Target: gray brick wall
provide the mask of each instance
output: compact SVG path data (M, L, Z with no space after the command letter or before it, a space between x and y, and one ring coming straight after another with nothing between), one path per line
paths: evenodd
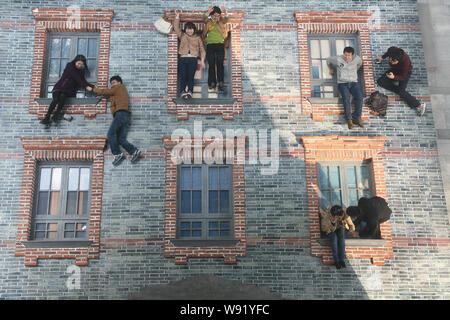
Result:
M319 258L311 257L309 246L277 244L248 245L246 257L238 258L237 265L225 265L222 259L190 259L187 265L175 265L173 260L164 258L162 245L111 247L101 247L99 260L89 260L89 266L81 268L81 290L67 290L68 267L74 264L73 260L39 260L38 267L25 267L23 257L14 257L13 243L16 237L20 194L22 180L21 137L45 136L105 136L111 120L111 114L98 115L94 121L75 114L74 121L46 130L39 125L35 115L29 114L26 99L29 94L33 53L34 29L30 28L0 28L0 88L0 125L2 129L0 155L0 256L0 299L37 299L78 298L89 299L126 298L144 286L163 284L202 274L209 274L251 285L264 286L288 299L448 299L450 290L449 247L394 246L394 259L387 260L385 266L375 267L366 259L351 259L346 269L338 271L333 267L323 265ZM280 148L298 148L300 135L330 135L387 136L386 148L436 149L436 136L430 108L424 118L419 118L402 102L390 102L386 119L370 118L365 128L348 132L342 115L327 116L323 122L313 122L308 115L302 115L300 105L288 102L244 102L244 114L236 116L234 121L223 121L220 116L190 116L188 121L176 122L176 115L168 115L165 102L132 103L132 123L128 139L145 150L163 150L161 138L170 135L175 128L183 127L193 132L194 121L203 120L203 131L215 127L225 133L226 128L280 129ZM101 233L102 239L162 239L164 235L165 193L165 159L143 159L133 166L127 161L117 168L112 167L109 151L105 160ZM384 160L387 192L393 213L391 221L392 237L449 239L449 225L438 158L402 158L386 156ZM245 165L247 237L309 237L309 228L304 160L300 158L281 158L278 175L261 176L259 165ZM300 96L300 80L296 31L256 31L242 30L243 96ZM111 34L110 75L120 74L132 97L164 97L167 93L167 37L154 31L124 31L112 30ZM416 1L256 1L226 1L227 8L245 11L243 23L294 23L293 10L366 10L379 7L381 14L373 21L384 24L418 24ZM373 55L381 54L390 44L397 44L410 54L415 68L408 88L414 95L429 96L420 31L373 31L371 37ZM134 1L98 2L82 1L77 3L83 8L111 8L115 10L114 22L153 22L166 9L182 8L188 10L205 9L211 4L207 1ZM30 7L66 7L75 3L71 1L11 1L0 9L0 21L33 21ZM387 67L374 65L375 78ZM16 98L16 103L4 98Z

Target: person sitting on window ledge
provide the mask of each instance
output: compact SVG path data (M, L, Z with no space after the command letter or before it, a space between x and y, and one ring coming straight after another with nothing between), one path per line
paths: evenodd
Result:
M353 128L354 124L358 124L361 128L364 126L361 118L363 97L360 85L358 81L358 70L362 65L362 59L358 56L354 54L354 48L350 47L345 47L343 51L343 55L331 57L327 58L327 63L330 67L330 75L334 74L333 68L336 68L337 72L338 89L342 97L345 114L349 130ZM354 114L351 113L350 94L353 96L355 107Z
M223 92L224 90L224 66L225 48L224 44L228 34L226 28L226 24L229 19L225 7L220 8L216 6L209 8L206 14L204 14L205 24L203 31L202 36L206 45L206 58L208 62L208 87L211 89L215 89L218 81L218 89ZM216 67L217 69L217 78L216 75Z
M111 151L114 156L113 165L118 165L125 157L123 153L120 150L119 143L131 156L131 162L133 163L138 160L141 151L132 144L127 141L126 136L128 131L130 111L129 110L129 97L128 92L122 81L121 77L116 75L110 78L111 89L100 89L96 87L91 90L98 95L105 97L109 97L110 101L110 109L113 116L113 120L109 129L107 136Z
M376 196L369 199L364 197L360 198L358 202L358 206L355 206L347 208L347 212L352 219L357 229L361 238L376 239L381 239L380 224L389 220L392 212L384 198Z
M180 56L179 61L180 92L180 96L185 99L192 99L194 83L194 77L197 67L199 57L200 59L202 68L205 68L205 57L206 55L202 39L197 33L197 29L194 23L190 22L186 22L183 32L180 29L179 23L180 23L179 12L177 9L175 21L173 23L175 32L180 40L179 48L178 52ZM188 91L185 90L187 83Z
M321 230L326 233L327 236L330 241L331 247L336 268L339 269L342 267L345 268L346 266L344 261L345 257L345 233L347 229L351 234L351 235L355 235L355 227L352 222L352 221L345 211L341 206L335 205L329 211L325 211L320 208L319 209L321 225Z
M44 119L39 122L47 126L53 121L56 123L60 120L62 111L66 98L71 97L75 97L77 90L81 87L86 88L87 91L95 86L86 81L84 74L88 69L85 56L81 55L77 55L72 61L67 64L61 77L52 90L52 101L49 106L47 113ZM51 118L51 115L56 106L55 114Z
M381 63L384 58L389 57L390 69L385 72L377 81L379 86L395 93L399 95L401 99L405 101L410 108L414 108L418 116L423 116L425 112L426 104L418 100L408 92L406 90L413 68L411 61L407 53L403 49L391 46L384 55L375 58L378 63ZM398 85L394 83L398 81Z

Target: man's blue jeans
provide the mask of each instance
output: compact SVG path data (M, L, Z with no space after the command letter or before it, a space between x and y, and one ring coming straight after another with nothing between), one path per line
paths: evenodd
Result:
M107 135L109 144L113 155L117 155L121 153L119 145L122 145L125 150L130 154L133 154L136 149L136 147L127 141L126 138L128 130L129 120L129 112L122 110L118 110L115 114Z
M339 262L343 262L345 257L345 232L344 228L340 227L342 228L337 228L335 231L328 234L328 238L329 238L333 255L333 258L335 263Z
M361 118L362 110L362 106L363 98L361 88L358 82L350 82L346 83L338 83L338 89L342 97L344 106L345 115L347 120L356 119ZM351 109L350 98L350 94L352 95L354 100L355 108L353 115L352 116Z

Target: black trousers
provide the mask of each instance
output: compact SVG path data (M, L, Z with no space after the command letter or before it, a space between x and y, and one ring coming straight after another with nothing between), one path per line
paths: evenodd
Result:
M52 97L53 99L50 105L49 106L47 113L45 117L46 119L50 119L50 117L52 113L56 106L56 110L54 115L54 119L58 119L64 106L64 103L67 97L67 94L63 92L58 91L52 93Z
M206 57L208 64L208 85L211 85L213 83L219 83L224 81L224 65L223 67L225 53L224 48L224 44L219 43L217 44L208 44L206 50ZM216 75L216 66L217 68L217 78Z
M420 101L418 100L408 92L406 90L411 74L410 71L404 81L399 81L399 84L397 85L394 84L394 80L388 78L385 74L377 80L378 85L384 88L397 94L407 103L409 107L414 108L420 106Z

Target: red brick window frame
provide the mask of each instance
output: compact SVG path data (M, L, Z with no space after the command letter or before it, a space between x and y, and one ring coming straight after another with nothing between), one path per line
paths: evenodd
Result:
M313 120L324 120L325 115L344 113L343 105L335 102L330 102L325 99L311 97L311 81L310 58L308 42L308 35L313 34L357 34L359 39L359 44L361 56L363 61L364 87L365 96L369 96L375 89L372 54L371 50L369 26L371 12L365 11L295 11L294 15L297 25L299 51L302 114L310 114ZM362 119L368 120L369 113L367 108L363 105L363 110Z
M324 264L329 264L333 263L332 253L330 247L322 244L320 240L321 236L319 209L320 192L318 182L317 164L321 162L327 162L334 161L338 162L351 161L361 161L370 160L371 162L374 195L387 199L384 168L383 161L383 151L386 137L366 137L340 136L335 135L322 137L310 136L304 136L300 138L303 145L305 154L308 201L308 211L310 227L310 244L312 256L321 257ZM369 258L376 265L384 265L386 258L393 258L393 244L391 235L390 220L380 225L382 240L362 239L346 239L346 254L348 258Z
M95 10L77 9L75 12L69 8L67 9L61 9L33 8L32 10L35 21L35 36L33 65L29 104L29 114L37 114L39 119L43 119L48 109L48 101L42 98L42 90L48 34L51 32L92 32L99 33L99 44L97 76L97 87L108 87L108 78L111 22L114 15L114 10ZM65 106L64 112L70 114L84 114L85 118L95 118L96 114L106 113L106 101L102 101L98 103L91 101L87 102L82 99L74 99L74 104Z
M244 16L244 12L240 11L228 11L229 20L227 24L227 29L231 34L231 44L232 48L231 55L231 98L234 102L220 104L214 99L202 99L203 104L188 103L177 103L174 101L177 97L178 77L178 39L175 32L171 32L168 37L168 86L167 90L168 100L168 113L177 115L177 120L187 120L190 114L202 114L206 115L215 114L222 114L223 120L233 120L235 114L242 114L243 110L242 89L242 69L240 25ZM205 11L180 11L180 22L191 22L195 23L198 29L202 31L204 24L203 15ZM170 20L175 20L175 10L165 10L165 17Z
M15 256L25 256L25 266L36 266L39 259L74 259L77 266L87 265L89 259L95 259L99 257L100 234L100 222L102 203L104 157L104 149L106 145L106 138L93 137L89 138L56 138L37 137L33 138L22 138L22 145L25 150L18 227L16 241ZM52 247L35 245L31 239L31 232L32 218L38 162L56 162L79 161L88 161L92 163L91 176L91 194L89 224L88 244L82 247L63 247L66 245L56 244Z
M245 201L244 158L245 156L244 145L238 148L239 141L245 141L245 137L238 137L235 139L207 139L203 140L194 138L180 140L175 138L163 137L163 142L166 154L166 193L165 216L164 255L167 258L175 258L175 264L187 264L188 258L223 258L225 264L236 264L238 257L244 257L246 254L246 220ZM172 152L175 146L180 146L187 143L191 151L190 163L194 163L195 152L203 152L212 142L222 144L223 148L223 163L229 164L226 160L226 152L230 152L230 147L225 150L226 146L234 145L234 147L231 151L234 152L233 161L232 177L233 193L232 203L233 209L233 229L234 239L228 244L224 244L219 240L212 240L206 245L200 241L197 245L192 245L195 240L191 241L189 245L183 245L183 240L177 241L177 169L178 165L172 159Z

